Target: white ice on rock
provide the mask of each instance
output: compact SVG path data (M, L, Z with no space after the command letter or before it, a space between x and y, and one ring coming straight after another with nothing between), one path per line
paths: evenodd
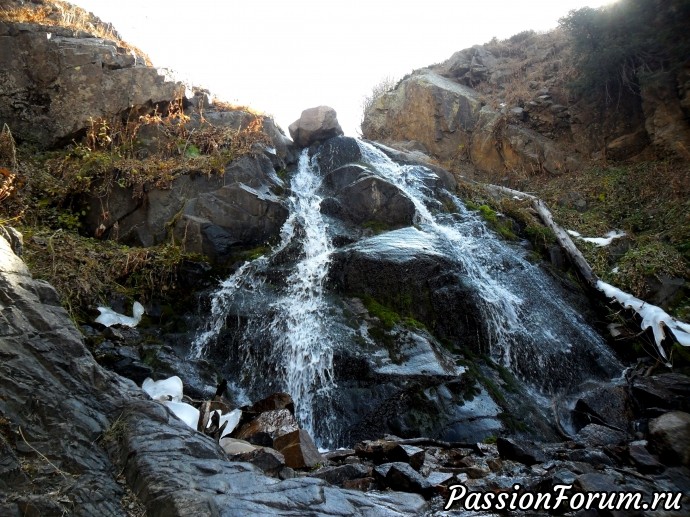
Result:
M614 299L624 307L635 310L642 318L641 328L645 330L650 327L652 328L656 344L660 354L666 361L668 358L661 344L661 343L666 336L664 328L668 329L679 343L684 346L690 346L690 324L679 321L668 314L662 309L637 298L611 285L599 280L596 287L608 297Z
M164 380L155 381L150 378L145 379L141 387L152 399L165 402L168 401L181 402L183 394L183 384L181 379L177 376L173 376Z
M136 327L140 322L145 311L144 307L138 301L133 303L133 315L132 317L121 314L108 307L100 306L96 308L99 310L100 314L94 321L108 327L118 324L130 327Z
M592 243L599 247L604 247L610 245L613 240L620 238L626 235L626 233L622 231L618 231L614 230L609 232L603 237L582 237L580 233L576 231L572 230L567 230L568 234L583 241Z
M155 381L150 378L145 379L141 387L152 399L162 403L168 407L173 413L190 427L196 430L200 416L200 411L192 405L182 402L183 392L183 381L177 376L173 376L166 379ZM219 409L211 413L218 413L221 427L226 420L228 423L222 434L221 438L231 433L239 423L242 413L241 409L235 409L223 415Z

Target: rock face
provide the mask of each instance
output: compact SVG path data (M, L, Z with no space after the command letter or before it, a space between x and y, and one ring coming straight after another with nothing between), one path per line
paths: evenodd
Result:
M0 236L0 378L0 470L0 512L4 515L128 515L127 507L122 506L123 488L114 477L120 471L146 508L147 516L267 514L390 515L393 510L405 516L423 514L426 503L416 495L367 495L329 487L325 481L306 478L282 481L263 475L260 470L245 463L230 463L219 445L210 438L189 428L159 403L149 400L133 383L101 368L88 352L65 310L56 305L57 295L47 283L31 279L26 267L5 238Z
M289 127L290 134L297 146L302 147L307 147L313 143L326 140L344 134L337 120L337 114L333 108L326 106L320 106L304 110L299 119L292 123Z
M124 113L139 108L149 109L158 103L165 103L183 96L185 89L182 83L170 81L156 69L143 64L141 58L114 42L64 28L43 26L29 23L19 24L0 22L0 97L12 100L0 104L0 124L7 123L16 138L45 146L68 142L89 126L90 120Z

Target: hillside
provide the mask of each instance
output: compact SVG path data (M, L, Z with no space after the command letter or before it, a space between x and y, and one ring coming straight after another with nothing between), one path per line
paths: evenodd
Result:
M446 61L413 72L390 90L370 99L362 121L363 136L396 147L421 151L462 178L498 184L536 194L549 203L557 219L565 228L589 237L600 237L616 229L627 234L605 249L579 240L578 245L600 276L648 300L670 307L682 318L690 316L688 289L690 267L690 65L687 61L688 36L683 20L687 20L688 2L624 1L597 10L586 8L566 15L558 29L541 35L527 30L504 41L494 41L457 52ZM478 205L491 201L485 193L469 192ZM496 210L511 210L494 203Z

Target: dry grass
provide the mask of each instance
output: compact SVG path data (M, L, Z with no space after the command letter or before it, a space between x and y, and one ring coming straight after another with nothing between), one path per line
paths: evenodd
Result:
M144 61L145 65L152 66L150 59L145 53L138 48L125 42L111 24L102 22L99 18L79 7L60 0L45 0L42 5L31 4L27 5L16 5L0 8L0 21L19 23L32 23L46 26L67 28L76 31L83 31L96 37L114 41L117 45L134 54Z

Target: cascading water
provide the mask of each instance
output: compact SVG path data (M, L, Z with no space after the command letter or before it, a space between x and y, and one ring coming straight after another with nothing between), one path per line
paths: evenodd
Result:
M251 262L247 262L225 281L211 299L211 316L204 331L199 334L192 347L192 355L200 358L206 353L208 345L224 328L228 315L233 311L251 316L242 336L243 359L247 376L276 377L269 384L285 390L293 397L299 424L317 436L329 426L327 421L320 422L321 432L315 432L314 409L317 395L326 396L333 383L333 351L328 337L335 326L328 321L328 307L324 297L323 283L327 273L332 248L320 210L321 199L317 193L321 180L305 149L300 157L298 169L291 182L291 195L288 200L289 216L281 231L281 242L268 257L261 257ZM267 287L265 274L270 260L293 246L299 246L299 259L276 294L275 286ZM262 336L270 342L269 349L257 353L253 348L257 336Z
M405 192L415 204L419 227L444 242L447 255L461 265L477 294L491 355L530 383L549 392L576 388L589 377L603 377L620 371L620 365L601 338L567 302L553 280L539 268L527 260L525 250L517 246L511 246L487 229L486 225L476 213L468 210L458 198L445 190L444 196L452 201L457 215L449 214L438 210L441 204L428 185L430 170L419 166L399 165L374 146L360 141L359 145L364 160L379 174ZM589 352L597 357L599 371L584 371L573 348L573 342L586 343Z
M240 399L256 400L276 391L288 391L293 398L300 425L308 430L320 446L343 445L364 396L372 400L372 414L377 415L375 405L390 398L393 385L407 386L402 367L371 365L390 352L379 349L364 359L370 366L357 362L362 339L370 346L380 346L368 337L366 315L354 324L343 315L352 308L324 288L335 251L330 239L339 223L322 214L322 197L330 187L323 186L317 155L310 159L305 149L290 182L289 216L281 229L281 242L267 255L244 264L212 295L209 321L193 343L191 354L197 357L214 355L227 362L226 372ZM389 249L411 250L415 247L413 233L433 243L434 250L471 286L471 299L481 314L482 342L491 356L537 389L533 395L570 393L590 378L606 378L619 371L619 365L599 336L563 298L563 290L539 267L527 261L527 252L521 246L505 242L486 227L484 221L452 194L439 187L438 177L426 167L396 164L375 146L357 141L359 165L366 165L365 175L374 175L394 185L415 204L415 228L388 232L362 240L361 228L347 238L353 244L340 248L341 258L351 247L367 254L367 245L375 250L377 242L386 241ZM346 366L354 377L382 375L381 382L388 383L376 393L356 380L335 389L334 362L336 351L346 350ZM453 368L419 364L412 377L424 371L436 372L438 382L450 382L458 376ZM347 401L330 395L350 389ZM422 333L412 340L421 343L432 338ZM442 354L425 350L430 361ZM403 375L396 381L389 375Z

